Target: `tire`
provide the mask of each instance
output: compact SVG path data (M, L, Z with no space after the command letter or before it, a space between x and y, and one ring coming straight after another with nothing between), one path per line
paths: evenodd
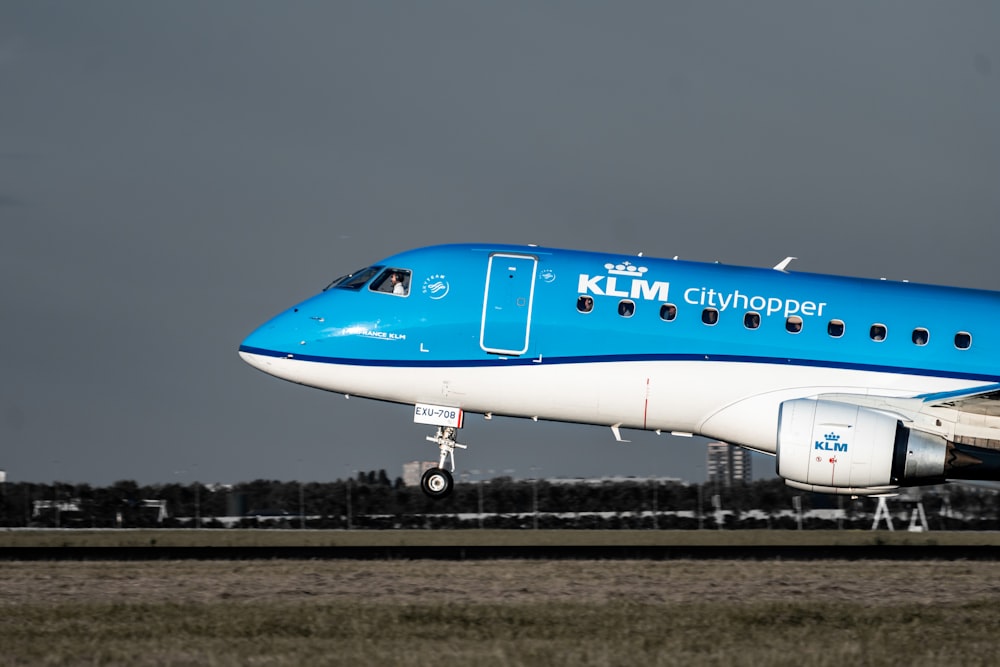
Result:
M447 470L440 468L431 468L424 473L421 479L421 490L429 497L435 499L442 499L450 495L453 489L454 484L452 474Z

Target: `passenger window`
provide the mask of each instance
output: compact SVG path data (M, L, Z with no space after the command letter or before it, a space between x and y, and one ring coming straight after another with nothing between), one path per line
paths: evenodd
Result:
M885 340L887 336L887 330L886 326L879 324L873 324L870 328L870 337L873 341L880 342Z
M760 324L760 315L756 312L751 311L744 314L744 326L748 329L755 329L759 328Z
M660 309L660 318L665 321L672 321L676 318L677 312L676 306L672 304L663 304Z
M924 328L915 328L912 333L912 341L915 345L922 346L926 345L929 340L929 331Z
M845 329L845 325L843 321L834 319L836 320L831 320L828 324L828 333L831 337L838 338L843 336Z
M621 300L618 305L618 313L623 317L629 318L633 316L635 310L635 306L634 302L626 299L627 300Z
M789 316L786 320L785 327L787 332L796 334L802 331L803 321L801 317L797 316Z
M718 322L719 316L719 311L714 308L707 308L703 310L701 318L703 323L707 325L714 325Z
M582 313L588 313L592 311L594 303L592 297L584 295L578 296L577 305L577 310Z
M399 296L404 296L408 295L409 291L411 272L409 270L394 268L387 268L372 283L369 289L372 291L393 294Z
M959 332L955 334L954 343L955 347L959 349L970 349L972 339L971 334L967 332Z

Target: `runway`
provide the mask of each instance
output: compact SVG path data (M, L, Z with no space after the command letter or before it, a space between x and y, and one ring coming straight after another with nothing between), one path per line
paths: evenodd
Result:
M791 560L1000 561L1000 534L963 532L922 533L851 531L364 531L232 530L11 530L0 532L0 561L79 561L94 560L144 561L167 560L429 560L452 561L503 560Z

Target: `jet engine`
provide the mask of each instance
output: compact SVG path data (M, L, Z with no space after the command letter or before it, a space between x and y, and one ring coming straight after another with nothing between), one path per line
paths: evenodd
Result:
M862 495L888 492L901 486L944 482L949 444L944 438L908 428L897 417L872 409L840 402L806 399L797 399L781 403L776 458L777 473L789 486L815 492L851 495Z

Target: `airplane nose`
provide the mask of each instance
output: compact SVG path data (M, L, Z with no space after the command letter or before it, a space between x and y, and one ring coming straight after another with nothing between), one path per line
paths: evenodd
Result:
M275 322L280 318L276 318L253 332L243 340L238 349L238 354L243 361L252 367L269 375L283 379L297 381L294 367L287 362L294 358L297 351L293 347L298 347L297 332L281 325L281 322Z
M257 355L262 355L274 357L282 357L296 353L299 342L304 336L302 316L297 307L277 315L255 329L241 343L239 349L241 353L246 352Z
M289 365L283 362L300 357L306 349L306 341L315 337L315 318L305 317L300 304L272 318L250 333L240 344L238 352L243 361L255 368L271 375L286 377L289 372Z
M262 330L265 327L261 327L245 338L239 346L238 353L242 360L256 369L269 373L275 354L277 350L272 349L273 341L268 341Z
M269 357L250 352L241 345L241 346L238 352L242 360L251 366L262 371L267 372L270 365Z
M325 316L330 311L330 295L324 292L279 313L256 328L241 343L238 350L242 360L255 368L271 375L287 379L295 379L304 367L297 362L309 359L311 355L318 355L329 337L327 331L330 326Z
M289 352L288 331L281 325L280 316L267 322L248 335L241 343L238 350L240 357L248 364L263 371L268 372L276 358L286 357Z

